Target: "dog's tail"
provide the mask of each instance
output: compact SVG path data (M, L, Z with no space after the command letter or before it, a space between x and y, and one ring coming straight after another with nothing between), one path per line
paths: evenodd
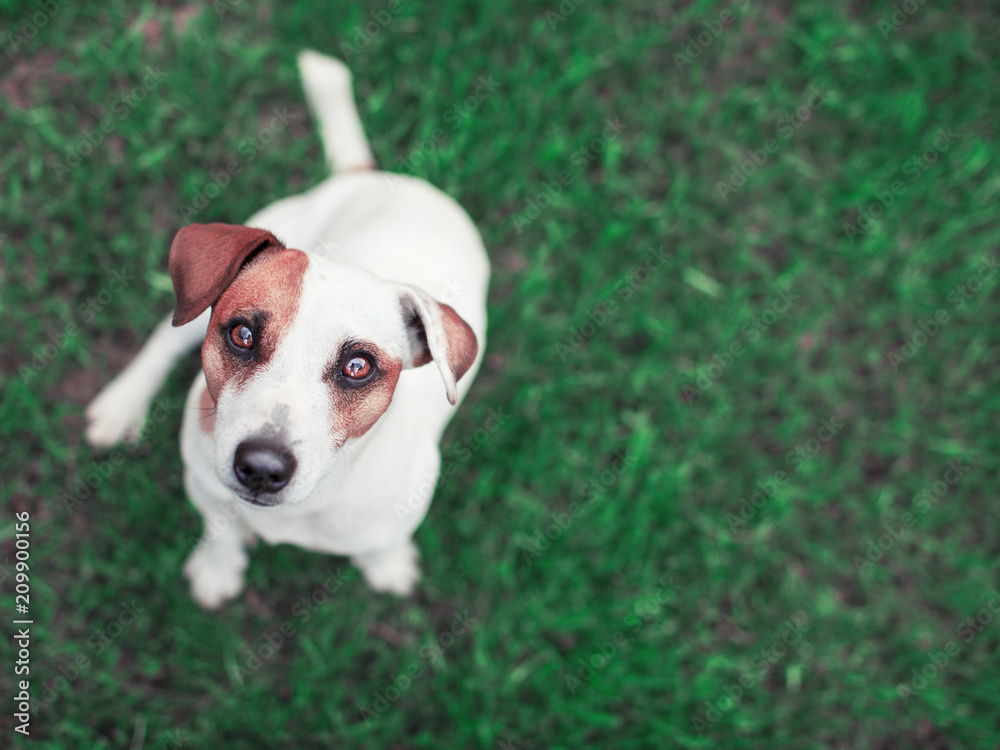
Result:
M332 172L337 173L375 168L374 160L359 117L354 100L351 75L347 66L338 60L310 50L303 50L297 59L307 100L317 120L328 164Z

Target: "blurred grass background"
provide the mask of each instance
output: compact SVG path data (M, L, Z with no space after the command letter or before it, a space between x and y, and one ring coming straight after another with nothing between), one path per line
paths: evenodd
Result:
M993 748L1000 747L997 461L997 258L1000 236L998 9L988 3L666 2L441 2L140 4L0 1L0 407L3 612L13 612L13 511L31 511L33 648L34 742L44 748ZM183 395L199 364L194 356L169 379L163 419L111 466L82 442L82 407L125 363L174 302L165 262L173 233L188 220L239 222L270 201L310 187L324 176L319 143L300 90L293 56L305 46L349 59L362 116L381 168L417 173L460 200L480 226L493 260L488 360L443 442L458 471L443 483L418 536L426 577L413 601L375 595L340 561L287 546L257 548L244 595L220 614L198 610L180 571L200 520L183 495L177 440ZM287 108L289 123L250 156L249 146L277 109ZM4 638L0 696L13 694L13 641ZM12 701L5 701L0 746L13 736ZM183 213L200 195L210 198L192 219ZM108 472L88 498L82 482ZM341 567L349 580L323 591ZM507 417L490 433L490 409ZM110 130L83 147L104 119Z

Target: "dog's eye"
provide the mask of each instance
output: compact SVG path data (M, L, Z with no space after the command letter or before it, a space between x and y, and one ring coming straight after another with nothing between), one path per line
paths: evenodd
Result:
M344 377L354 380L361 380L369 376L372 370L372 364L368 358L359 355L355 355L348 360L344 365L341 372Z
M237 323L230 328L229 336L231 341L236 347L247 350L251 350L254 344L253 333L249 327L245 324Z

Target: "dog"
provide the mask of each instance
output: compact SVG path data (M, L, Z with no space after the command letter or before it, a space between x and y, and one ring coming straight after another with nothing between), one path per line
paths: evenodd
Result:
M95 448L106 448L136 433L175 361L200 344L202 367L188 393L180 440L186 492L204 520L204 534L183 566L194 598L204 609L216 609L241 593L250 546L259 538L271 544L288 543L321 553L348 556L374 591L410 595L419 579L418 552L411 537L427 513L442 463L438 442L480 367L485 344L489 258L473 221L455 201L421 179L377 171L354 101L352 77L343 62L306 50L297 60L306 98L315 117L332 175L309 191L277 201L250 217L244 225L192 224L179 229L169 251L169 268L176 296L174 315L161 323L132 362L87 407L86 437Z

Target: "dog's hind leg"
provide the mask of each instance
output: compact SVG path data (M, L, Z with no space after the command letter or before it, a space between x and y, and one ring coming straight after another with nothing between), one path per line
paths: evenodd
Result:
M200 345L204 338L210 316L210 309L191 323L174 328L169 317L162 321L137 355L121 373L102 389L88 406L86 412L87 420L86 437L94 448L107 448L126 438L133 438L138 435L152 400L162 386L175 362L185 354Z

